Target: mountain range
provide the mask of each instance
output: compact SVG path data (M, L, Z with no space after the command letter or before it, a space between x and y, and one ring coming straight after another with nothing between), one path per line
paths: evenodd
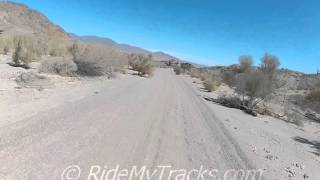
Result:
M9 37L25 35L36 37L37 39L41 38L42 41L46 41L53 44L58 44L64 41L69 43L73 41L78 40L87 43L97 43L107 47L115 49L123 53L129 54L133 53L146 54L152 54L153 58L158 61L165 60L163 61L172 59L179 60L179 59L163 52L154 52L138 47L126 44L120 44L109 38L93 36L79 36L75 34L71 33L67 33L63 28L55 24L48 19L45 15L22 4L10 2L0 2L0 36L5 37Z

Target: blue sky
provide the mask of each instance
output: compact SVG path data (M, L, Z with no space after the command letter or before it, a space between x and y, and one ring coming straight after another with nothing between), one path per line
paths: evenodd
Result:
M254 56L256 64L259 64L261 56L267 51L278 56L283 67L306 72L315 72L320 66L320 1L316 0L209 0L92 0L57 0L53 1L45 0L17 0L41 12L54 22L62 27L67 31L82 35L94 35L111 38L119 42L138 46L155 51L163 51L184 59L201 64L212 65L224 65L237 63L239 56L247 54Z

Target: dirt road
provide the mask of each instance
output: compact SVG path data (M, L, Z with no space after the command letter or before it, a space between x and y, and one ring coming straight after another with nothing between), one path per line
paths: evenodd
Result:
M4 179L24 180L31 179L61 179L61 174L67 166L74 165L81 167L82 173L79 179L87 179L91 165L107 166L111 168L118 165L122 168L136 166L145 166L154 169L161 165L169 165L177 169L198 169L202 166L207 169L217 169L222 172L228 169L253 169L250 162L214 113L210 111L203 99L186 83L169 69L159 69L151 79L137 78L130 80L125 80L116 86L105 88L83 99L73 102L66 102L62 106L39 113L32 117L0 129L0 177ZM75 174L69 173L70 177Z

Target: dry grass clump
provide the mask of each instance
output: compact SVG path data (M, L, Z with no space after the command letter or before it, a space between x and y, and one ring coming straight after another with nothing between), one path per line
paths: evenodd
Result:
M153 72L153 67L151 63L152 61L152 56L150 55L146 56L141 54L132 54L128 56L129 60L129 65L132 69L133 70L137 71L140 76L148 75L149 77L152 76Z
M39 68L39 72L47 73L52 74L57 74L63 76L75 76L77 72L78 69L76 64L70 59L68 59L61 57L51 57L53 58L48 58L42 61L41 60L41 64Z
M203 85L205 89L209 92L213 92L213 91L217 90L217 89L220 85L220 81L216 78L214 77L210 77L212 78L209 78L203 81Z

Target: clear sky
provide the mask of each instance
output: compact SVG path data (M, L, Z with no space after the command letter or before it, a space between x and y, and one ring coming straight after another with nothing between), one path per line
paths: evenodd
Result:
M94 35L111 38L119 42L139 46L150 50L167 52L180 58L201 64L210 65L224 65L237 63L239 55L252 54L257 65L262 55L267 52L278 56L283 67L306 72L315 72L320 66L320 0L314 0L54 0L17 0L41 12L54 22L62 27L67 31L82 35Z

